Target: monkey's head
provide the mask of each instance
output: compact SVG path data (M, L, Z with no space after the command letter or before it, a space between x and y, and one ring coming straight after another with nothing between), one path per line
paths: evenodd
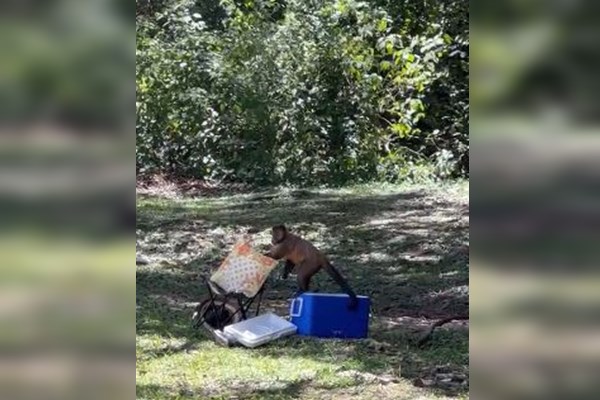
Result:
M272 227L272 244L274 245L280 243L286 238L287 234L287 228L283 225L277 225Z

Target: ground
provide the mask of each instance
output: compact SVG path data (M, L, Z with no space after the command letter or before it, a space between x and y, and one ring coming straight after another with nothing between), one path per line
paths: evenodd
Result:
M200 195L190 190L182 194L172 187L138 191L137 210L137 251L150 262L137 268L136 320L137 334L137 399L434 399L468 397L468 322L454 322L437 329L424 348L415 344L428 325L442 317L468 313L468 182L416 186L364 186L335 190L274 190L249 193ZM281 222L310 240L327 253L359 294L371 296L372 310L369 339L357 341L304 339L292 336L255 349L218 347L204 332L193 329L189 323L193 308L206 292L201 280L225 258L235 240L252 228L260 231L252 235L259 249L268 242L268 227ZM285 316L289 297L295 289L295 279L280 280L277 271L267 281L265 308ZM338 290L323 272L313 279L314 289L322 292Z

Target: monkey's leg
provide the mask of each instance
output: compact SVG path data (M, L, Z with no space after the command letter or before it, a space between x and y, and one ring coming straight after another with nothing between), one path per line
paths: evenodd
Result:
M298 288L293 297L296 297L309 290L310 282L312 275L307 269L305 263L301 263L296 267L297 273L297 278Z
M287 279L289 275L293 270L295 266L290 260L286 260L284 267L281 274L281 279L285 280L286 279Z

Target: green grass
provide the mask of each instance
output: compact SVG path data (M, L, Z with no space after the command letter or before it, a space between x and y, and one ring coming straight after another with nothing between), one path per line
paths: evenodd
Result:
M142 399L372 399L463 398L468 396L468 383L454 384L448 381L468 379L468 332L465 326L451 325L437 330L428 346L419 349L415 343L423 329L436 318L466 311L468 303L468 183L461 182L452 184L416 186L360 186L336 190L284 190L206 198L166 198L138 195L138 249L152 262L137 269L137 398ZM201 281L226 255L234 241L249 228L259 228L261 232L253 236L259 249L268 242L268 227L283 222L322 248L349 279L357 292L371 297L373 305L369 339L360 341L320 340L296 337L279 340L255 349L218 347L204 332L192 329L189 323L193 307L206 293ZM288 298L295 288L294 279L283 281L274 275L269 278L264 308L286 316ZM313 279L313 288L322 292L338 290L324 274Z

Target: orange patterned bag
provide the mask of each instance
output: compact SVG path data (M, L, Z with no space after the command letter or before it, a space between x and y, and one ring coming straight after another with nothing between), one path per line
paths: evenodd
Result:
M256 295L266 280L271 271L276 267L277 261L268 257L264 256L253 249L248 241L242 240L235 244L232 251L223 262L217 271L211 276L211 280L229 293L242 293L248 297L252 297Z

